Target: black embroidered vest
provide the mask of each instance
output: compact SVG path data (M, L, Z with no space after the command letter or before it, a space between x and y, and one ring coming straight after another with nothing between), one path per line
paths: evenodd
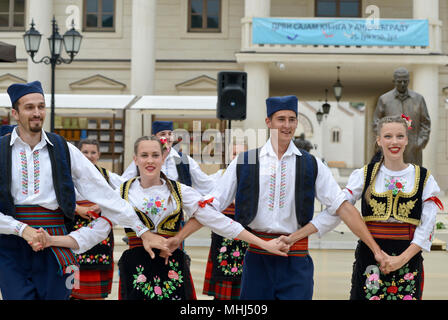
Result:
M422 211L422 196L423 190L430 173L426 168L415 165L415 181L413 191L406 193L400 191L394 196L392 189L382 193L375 192L375 181L373 181L380 167L380 163L378 162L364 166L364 185L362 195L362 202L361 206L363 219L366 221L384 221L393 218L400 221L415 225L419 225ZM370 200L367 202L365 198L366 189L371 185L371 192Z
M256 215L258 210L259 192L259 149L253 149L238 155L237 170L237 188L235 200L235 219L245 227L252 222ZM297 221L300 226L304 226L313 218L314 212L315 186L315 182L318 171L316 159L310 154L304 150L300 149L302 156L296 156L295 185L295 204Z
M170 183L173 187L174 191L172 195L176 203L176 209L170 214L161 222L159 224L156 231L158 234L165 235L173 236L177 234L181 227L181 223L183 220L182 199L180 183L173 180L169 180L165 183ZM150 218L144 213L137 208L133 207L135 211L142 223L152 231L156 229L154 224ZM135 177L127 181L120 186L120 193L121 197L127 201L129 201L128 195L131 184L139 177ZM133 230L125 227L125 231L127 234L133 232Z
M66 142L64 138L54 133L46 132L46 135L53 145L47 144L52 170L52 174L54 189L59 206L67 219L73 222L76 203L75 192L71 172L70 153ZM11 191L11 175L12 167L11 152L12 146L10 145L11 135L0 137L0 212L10 216L15 217L15 207ZM13 169L18 171L18 168Z

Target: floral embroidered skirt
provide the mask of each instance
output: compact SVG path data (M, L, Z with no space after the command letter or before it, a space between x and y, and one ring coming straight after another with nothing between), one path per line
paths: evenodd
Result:
M222 300L226 300L239 299L241 286L241 279L244 257L248 244L243 241L224 238L212 232L212 239L206 268L206 272L204 282L203 293L207 295L213 296L217 299Z
M418 300L422 298L424 278L423 269L423 258L421 253L416 254L409 262L399 269L386 275L381 272L372 252L362 241L359 241L355 253L355 261L353 266L352 283L350 298L352 300ZM409 247L411 240L402 240L380 239L374 238L383 251L390 255L399 255Z
M114 240L113 230L106 239L83 254L76 255L77 262L79 263L80 269L80 275L79 282L80 286L77 290L75 287L72 291L71 298L84 300L91 299L97 299L106 298L111 292L113 278L114 264L113 260ZM91 221L76 215L74 229L76 230L87 225Z
M189 300L196 299L193 282L191 277L188 256L184 251L179 249L175 250L169 259L169 263L165 265L165 259L159 256L160 250L153 249L156 256L153 260L143 247L139 246L125 251L118 262L120 278L119 291L119 299L124 300Z

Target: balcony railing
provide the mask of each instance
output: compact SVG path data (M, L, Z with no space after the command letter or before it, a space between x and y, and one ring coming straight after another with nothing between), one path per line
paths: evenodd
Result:
M306 18L242 18L242 39L241 52L248 52L271 53L332 53L387 54L442 54L441 38L442 21L430 21L419 27L419 31L425 33L426 41L423 45L421 39L417 39L416 35L412 32L405 35L408 40L403 42L397 41L378 41L378 44L370 44L376 41L358 41L358 43L351 41L343 41L337 42L336 37L332 39L332 34L327 34L328 40L327 44L324 40L318 40L319 37L312 37L312 33L306 34L306 28L302 28L298 32L294 33L294 23L301 23L306 22L311 26L310 29L314 26L319 32L323 32L319 26L328 22L329 19L321 18ZM272 29L267 28L265 33L270 33L278 31L278 29L290 27L292 36L279 41L272 41L267 38L257 28L256 40L254 44L254 19L258 26L260 21L264 22L270 20L274 20L271 25ZM413 25L413 22L423 21L421 20L403 19L381 19L381 27L386 28L382 25ZM337 20L348 25L365 23L366 19L345 19L337 19ZM306 39L299 43L294 43L295 36L303 38L301 35L309 35L309 43ZM398 31L396 36L393 32L389 30L388 35L389 38L398 38ZM358 39L370 38L364 30L363 34ZM335 35L338 36L338 32L342 34L344 31L338 30ZM344 37L340 35L340 40Z

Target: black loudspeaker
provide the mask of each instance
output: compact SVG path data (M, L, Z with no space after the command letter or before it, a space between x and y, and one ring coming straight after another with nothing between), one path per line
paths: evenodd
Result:
M217 118L223 120L246 120L246 103L247 81L247 72L231 71L222 71L218 73L218 84L217 91L218 95L217 104Z

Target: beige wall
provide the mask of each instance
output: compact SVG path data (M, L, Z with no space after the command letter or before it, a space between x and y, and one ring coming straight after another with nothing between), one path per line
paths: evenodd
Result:
M220 70L244 70L244 64L237 64L235 55L241 48L241 20L244 15L244 0L223 0L223 28L221 34L190 34L186 33L187 0L157 0L155 47L156 45L155 95L216 95L216 86L214 80ZM116 0L117 5L116 32L104 33L81 32L84 36L81 51L72 65L58 65L56 75L56 89L57 93L104 94L130 94L131 78L131 56L132 0ZM22 36L24 32L0 32L0 39L17 46L18 63L0 65L0 88L4 91L9 83L8 73L27 80L27 56L24 50ZM448 189L448 110L444 107L442 91L440 92L439 119L432 119L438 122L438 138L440 145L437 156L437 165L443 179L440 183L443 189ZM276 17L314 17L314 0L271 0L270 15ZM366 17L365 8L369 5L379 6L381 18L413 18L413 0L362 0L363 16ZM68 5L78 5L82 15L82 0L53 0L53 9L62 34L66 31L65 24L67 17L65 10ZM442 39L443 52L448 52L448 0L439 0L439 19L443 22ZM372 88L363 90L355 85L359 90L355 100L367 102L367 116L376 102ZM374 82L378 92L384 92L384 87L389 87L393 67L384 76L373 70L380 81ZM285 75L275 75L271 70L271 89L276 92L285 87L282 82ZM439 90L448 86L448 67L440 67ZM350 81L354 80L348 74L348 68L354 68L352 64L343 65L342 74L344 83L347 87L345 92L349 92ZM322 99L323 88L315 91L307 91L303 98L307 100ZM334 82L334 65L323 72L329 86ZM378 63L377 58L365 55L365 69ZM74 86L75 82L100 74L102 77ZM48 35L43 35L41 46L48 46L47 39ZM294 76L300 79L302 73L298 72ZM368 87L366 80L359 80ZM28 14L27 21L31 18L32 14ZM368 145L366 155L370 153Z

